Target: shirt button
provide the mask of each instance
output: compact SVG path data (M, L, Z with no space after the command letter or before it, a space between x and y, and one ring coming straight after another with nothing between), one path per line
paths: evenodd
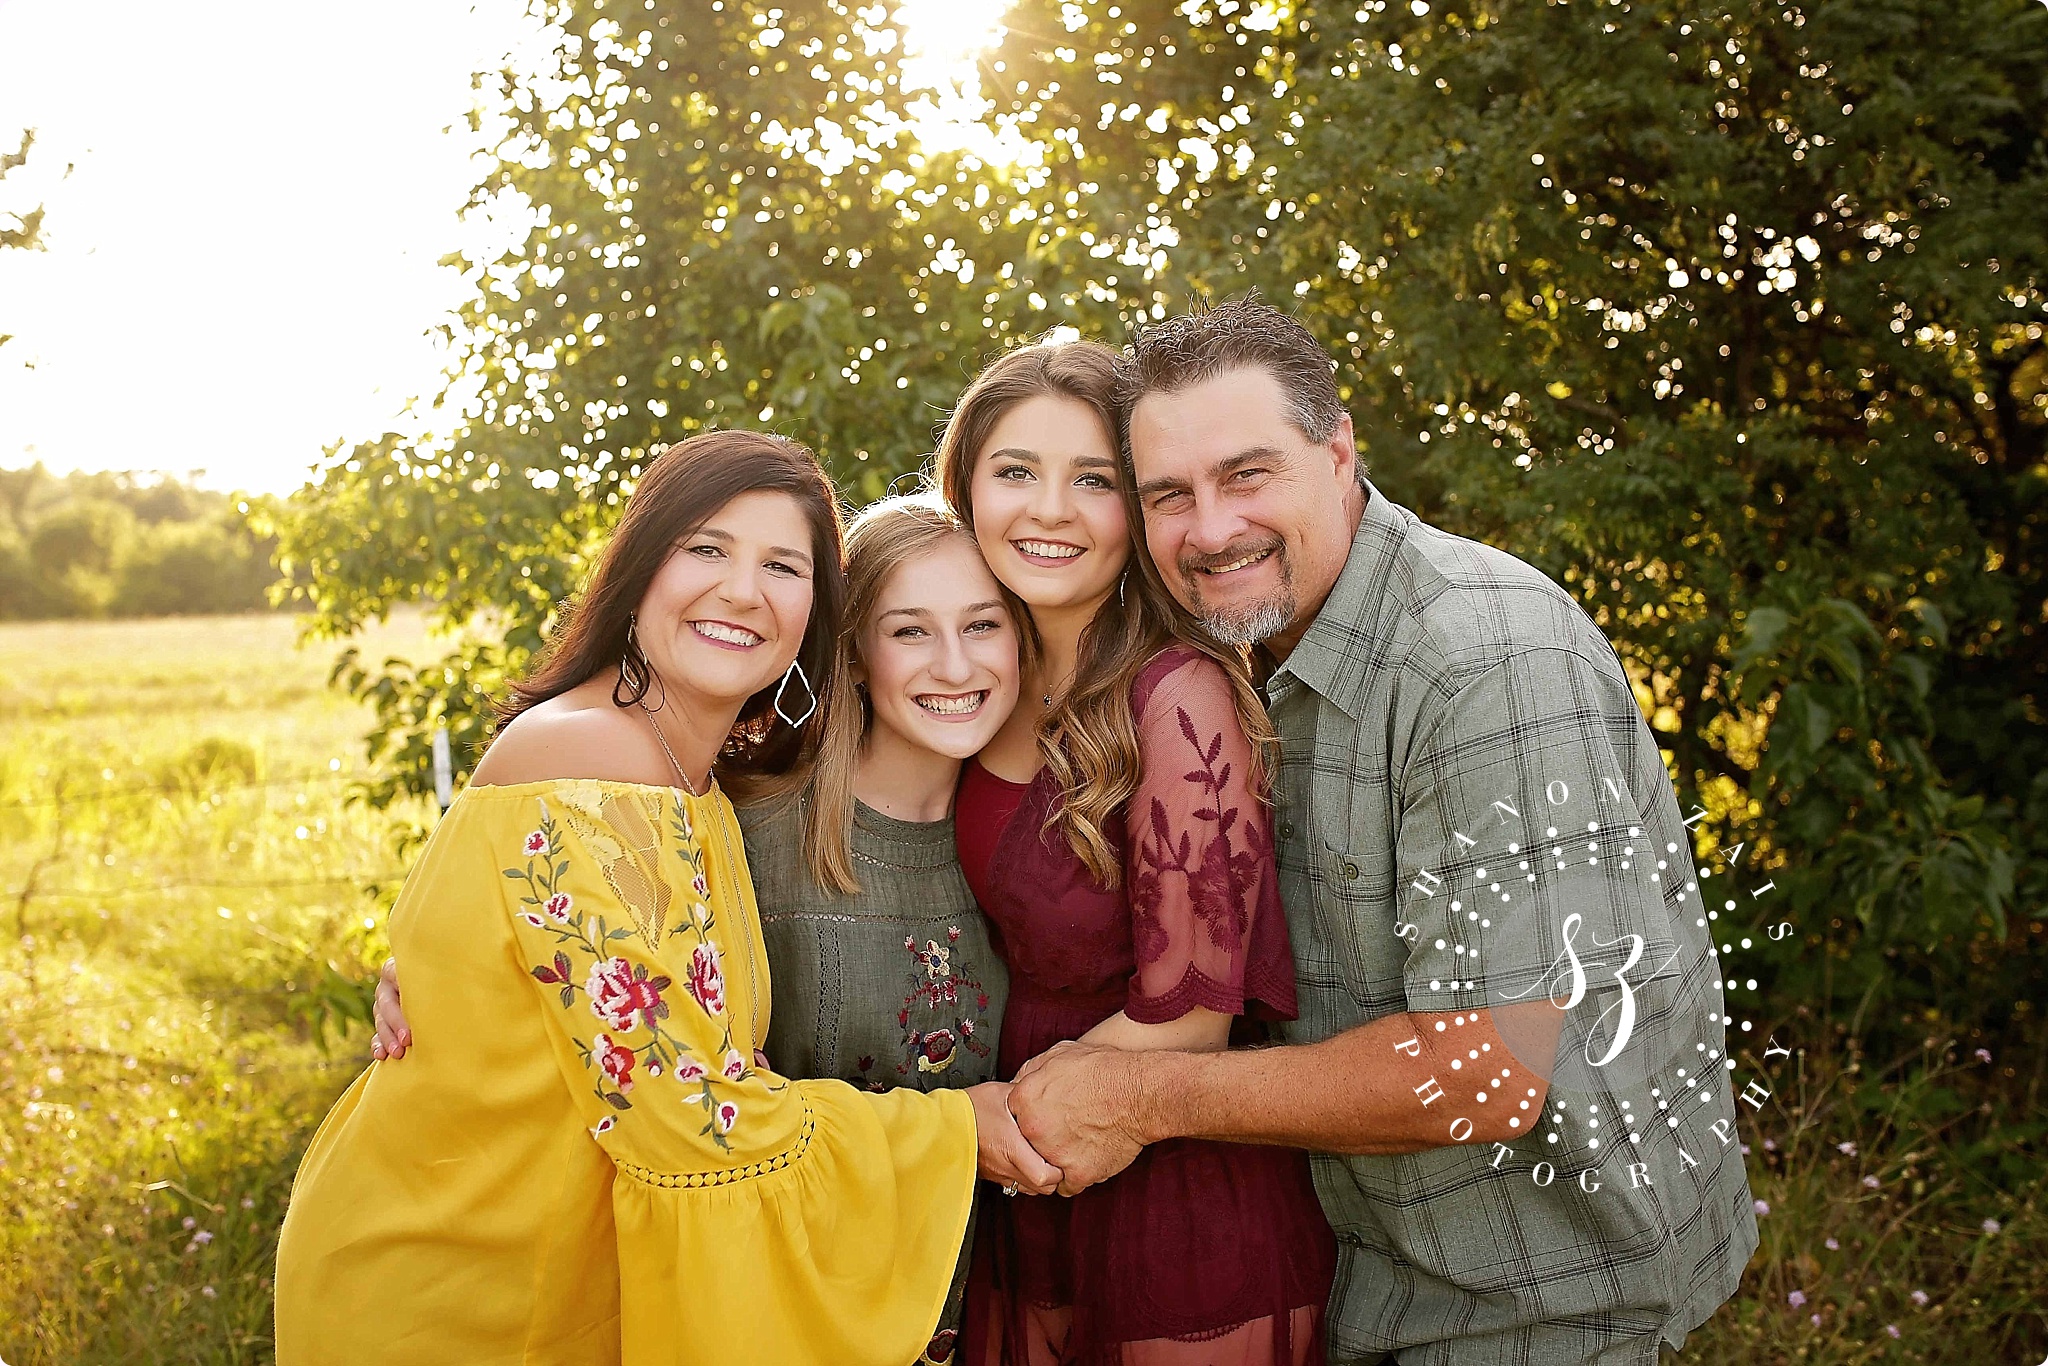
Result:
M1343 875L1346 880L1356 880L1359 875L1359 870L1355 862L1347 860L1343 865Z
M1281 838L1290 839L1294 838L1296 831L1294 824L1290 822L1283 822L1280 827Z

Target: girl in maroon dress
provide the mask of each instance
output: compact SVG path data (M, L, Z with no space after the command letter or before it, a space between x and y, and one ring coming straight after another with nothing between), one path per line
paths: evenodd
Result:
M1195 630L1132 541L1140 519L1117 455L1111 404L1114 353L1082 342L1031 346L997 360L968 389L949 422L939 456L941 482L999 580L1027 604L1041 647L1014 717L964 773L955 814L961 864L1010 970L1011 993L1001 1030L999 1077L1064 1039L1129 1048L1209 1049L1260 1038L1260 1019L1293 1018L1294 976L1263 792L1263 751L1271 733L1240 659ZM1335 1248L1301 1151L1178 1139L1150 1147L1123 1173L1070 1199L1024 1195L985 1202L968 1302L967 1366L1295 1366L1324 1359L1323 1320Z

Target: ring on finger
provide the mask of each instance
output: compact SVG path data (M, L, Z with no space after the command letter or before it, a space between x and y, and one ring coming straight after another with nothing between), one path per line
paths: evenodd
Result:
M1019 1194L1019 1185L1014 1182L1006 1184L1003 1188L1003 1192L1005 1196L1013 1197Z

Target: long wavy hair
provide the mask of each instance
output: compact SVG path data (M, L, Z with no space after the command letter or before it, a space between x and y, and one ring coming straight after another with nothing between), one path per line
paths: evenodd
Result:
M811 530L814 604L796 659L815 688L820 703L801 729L780 722L773 708L778 679L745 701L715 765L721 783L744 791L751 783L789 771L807 759L830 720L832 696L828 684L844 611L840 515L834 489L811 450L788 438L746 431L717 431L699 434L665 449L646 467L586 586L574 602L565 606L555 630L527 673L497 705L498 731L529 708L602 674L618 673L612 699L621 707L637 705L651 681L649 666L630 636L631 619L654 577L681 540L694 533L734 497L754 491L780 492L795 500Z
M1116 887L1122 876L1112 825L1139 786L1142 760L1131 694L1140 671L1176 642L1217 662L1232 682L1236 712L1253 748L1252 789L1263 797L1274 733L1250 677L1246 655L1209 637L1171 596L1144 546L1142 514L1127 470L1118 480L1132 535L1125 577L1081 634L1075 674L1064 696L1040 719L1038 747L1061 790L1045 828L1058 828L1101 886ZM1013 350L989 364L968 386L945 425L936 458L937 481L965 527L974 528L970 491L975 467L993 429L1013 406L1036 396L1070 399L1092 409L1114 447L1119 429L1113 398L1117 377L1117 354L1098 342L1038 342Z
M851 846L855 805L854 786L862 751L875 721L871 700L854 681L862 662L862 638L880 606L881 595L892 577L948 543L963 543L978 553L970 532L935 493L923 491L880 499L850 520L845 535L847 594L845 615L828 687L835 702L812 759L762 795L761 799L799 803L803 857L815 885L848 897L861 891ZM1006 587L998 588L1019 636L1020 667L1027 667L1033 658L1027 608Z

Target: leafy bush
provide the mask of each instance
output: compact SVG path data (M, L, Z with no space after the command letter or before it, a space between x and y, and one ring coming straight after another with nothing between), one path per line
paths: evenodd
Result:
M236 612L259 609L266 603L266 592L278 577L266 549L238 518L229 519L216 512L205 520L164 523L145 532L122 562L121 579L113 601L115 616L155 616Z
M59 480L37 466L24 470L0 470L0 619L96 618L231 613L262 609L278 576L272 563L275 541L251 529L250 514L263 509L232 496L205 492L170 478L78 473Z

